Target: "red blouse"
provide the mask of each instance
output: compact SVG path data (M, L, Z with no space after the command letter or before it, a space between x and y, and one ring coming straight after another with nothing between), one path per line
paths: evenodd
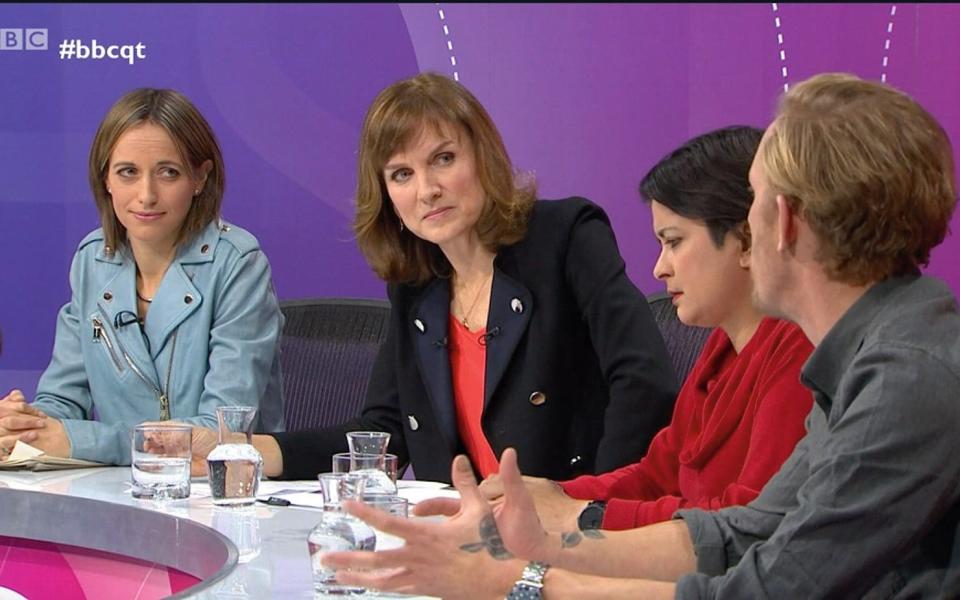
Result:
M449 352L458 431L473 465L483 478L499 471L499 463L485 436L481 426L481 418L483 409L486 348L483 339L486 329L470 332L451 312L449 330Z
M668 520L680 508L698 507L710 510L749 503L780 467L805 433L804 421L812 406L812 393L800 384L799 372L813 348L798 326L766 317L742 351L737 355L726 333L719 329L712 332L678 396L671 423L654 437L645 457L639 462L599 476L583 476L561 484L566 493L574 498L608 500L602 527L606 529L625 529Z

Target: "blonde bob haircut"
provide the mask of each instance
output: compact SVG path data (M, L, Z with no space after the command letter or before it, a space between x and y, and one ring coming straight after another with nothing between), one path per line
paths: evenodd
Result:
M928 264L931 249L944 240L956 202L956 188L951 144L941 125L913 99L887 85L844 74L825 74L812 77L789 90L782 98L777 115L760 149L768 180L776 193L783 194L816 234L821 244L817 258L831 278L858 286L915 271Z
M424 73L393 84L378 94L366 114L360 137L354 230L358 245L373 270L385 281L395 283L422 284L436 277L450 277L452 268L437 245L421 239L402 228L387 192L383 169L391 157L411 144L425 128L432 128L439 133L465 135L474 150L477 176L487 200L475 228L482 244L492 252L523 239L535 196L535 186L532 180L521 183L513 168L500 134L484 107L463 85L445 76L434 73Z
M211 127L197 109L185 96L174 90L143 88L126 93L110 109L97 130L89 154L89 181L94 197L104 234L105 252L112 255L127 242L126 230L115 215L111 197L106 187L106 179L111 155L120 137L129 130L146 123L157 125L166 131L176 147L185 166L191 170L190 176L197 178L200 167L209 160L212 166L198 195L194 198L176 241L178 245L193 237L219 216L225 185L225 174L221 150Z

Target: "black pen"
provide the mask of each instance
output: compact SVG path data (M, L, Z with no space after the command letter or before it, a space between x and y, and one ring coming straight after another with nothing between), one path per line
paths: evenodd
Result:
M264 503L271 506L280 506L285 507L291 505L291 501L275 496L271 496L265 500L257 497L257 501Z

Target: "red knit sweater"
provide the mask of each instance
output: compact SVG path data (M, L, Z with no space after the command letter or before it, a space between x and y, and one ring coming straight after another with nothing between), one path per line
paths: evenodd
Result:
M749 503L780 467L805 432L804 421L812 406L812 394L799 381L800 370L813 348L798 326L766 317L738 355L725 332L718 329L711 334L679 394L671 423L656 435L645 457L639 462L599 476L584 476L560 484L568 495L574 498L608 500L602 525L603 529L627 529L670 519L677 509L692 507L712 509Z

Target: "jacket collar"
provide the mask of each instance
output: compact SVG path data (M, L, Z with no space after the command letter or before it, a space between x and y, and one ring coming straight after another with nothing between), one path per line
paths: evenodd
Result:
M171 335L182 322L198 309L205 299L192 281L197 265L212 261L221 233L221 223L212 222L190 241L179 248L176 257L169 267L150 306L144 328L144 332L150 342L149 355L155 361ZM102 306L105 298L112 298L105 308L112 319L122 310L136 315L136 266L128 246L124 247L109 257L102 250L97 253L96 260L118 266L116 272L109 277L97 296ZM145 344L131 342L131 348L139 346L147 349ZM138 329L127 327L132 332Z

